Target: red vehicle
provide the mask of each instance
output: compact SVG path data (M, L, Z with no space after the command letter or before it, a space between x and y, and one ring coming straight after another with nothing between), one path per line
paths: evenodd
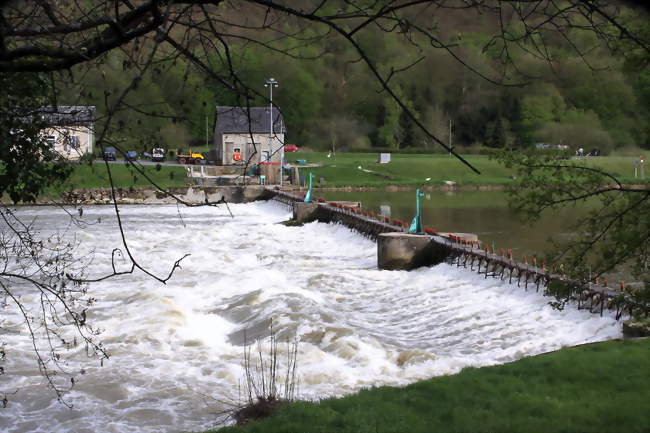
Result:
M294 144L285 144L284 147L284 151L287 152L295 152L299 150L298 146L297 146Z

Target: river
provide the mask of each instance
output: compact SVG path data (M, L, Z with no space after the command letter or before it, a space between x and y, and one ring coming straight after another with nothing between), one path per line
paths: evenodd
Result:
M502 248L512 250L518 260L524 255L542 257L544 251L548 249L550 236L562 241L573 234L572 224L576 222L578 217L586 213L587 206L571 207L557 211L544 213L538 221L531 225L522 223L508 205L506 191L472 191L459 190L455 191L426 191L421 201L422 224L443 232L469 232L477 234L482 242L495 246L497 252ZM401 191L369 190L371 191L324 191L318 193L328 200L360 201L364 207L374 212L410 223L415 214L415 190Z
M407 384L427 377L456 373L464 367L499 364L572 345L621 337L621 324L608 315L601 317L569 306L562 311L553 310L540 294L445 264L409 272L376 270L376 244L344 227L315 222L297 228L277 224L291 216L288 210L276 202L231 205L232 219L225 208L178 208L174 206L122 206L127 238L138 260L162 275L185 253L190 254L168 284L160 284L141 273L113 278L88 287L97 301L87 318L102 329L102 338L111 356L103 365L71 356L69 368L74 371L86 370L66 399L75 406L69 410L43 385L25 332L2 334L7 345L6 375L0 375L0 393L11 392L7 409L0 409L0 432L176 432L206 429L218 423L217 413L237 401L243 377L243 329L263 329L272 320L279 337L296 336L300 341L298 348L299 394L306 399L344 395L366 387ZM83 219L93 225L69 228L65 235L79 243L77 257L94 259L86 271L90 278L110 271L110 250L121 246L112 207L84 207ZM66 213L54 207L19 208L21 218L33 219L44 235L60 230L69 221ZM17 313L7 306L2 312L4 330L19 324Z

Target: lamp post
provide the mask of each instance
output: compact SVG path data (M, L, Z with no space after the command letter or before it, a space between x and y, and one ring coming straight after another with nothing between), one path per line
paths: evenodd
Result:
M270 78L265 81L265 87L268 87L270 92L270 119L269 142L269 163L272 158L273 150L272 145L274 132L273 123L273 87L277 88L279 85L277 81L273 78ZM280 161L280 177L279 175L280 186L282 186L282 154L278 148L279 157Z

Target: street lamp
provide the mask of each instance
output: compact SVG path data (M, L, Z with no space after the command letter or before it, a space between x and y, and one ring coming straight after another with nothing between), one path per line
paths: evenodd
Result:
M270 92L270 122L269 145L269 158L270 160L273 153L272 145L274 132L273 123L273 87L277 88L279 85L277 81L273 78L270 78L265 81L265 87L268 87ZM279 156L280 162L280 178L280 186L282 186L282 154L281 149L278 149Z

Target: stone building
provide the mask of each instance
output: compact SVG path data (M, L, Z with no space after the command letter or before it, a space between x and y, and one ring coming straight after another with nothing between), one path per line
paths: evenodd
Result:
M45 139L52 147L55 151L68 160L78 160L85 154L92 154L94 150L94 124L96 116L96 110L95 106L58 106L54 107L44 107L40 109L35 113L48 127L41 131Z
M216 161L218 165L243 165L248 161L249 165L265 162L279 163L284 155L284 138L286 130L281 112L275 106L271 112L270 107L239 107L217 106L217 118L214 135L214 143L216 154Z

